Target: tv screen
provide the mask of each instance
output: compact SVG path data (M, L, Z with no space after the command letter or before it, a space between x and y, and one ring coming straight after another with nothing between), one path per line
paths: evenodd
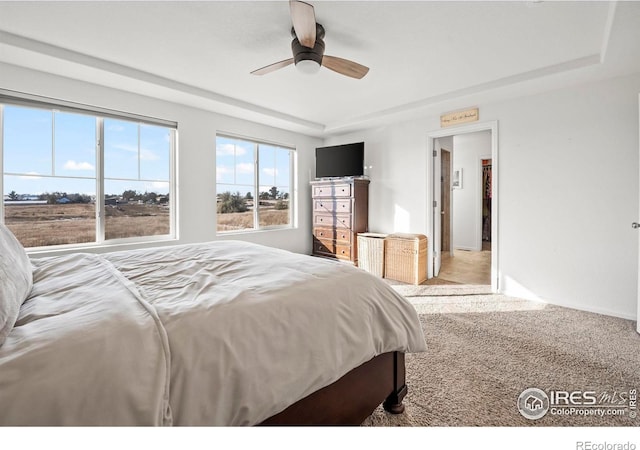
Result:
M316 178L358 177L364 175L364 142L354 143L341 145L316 148Z

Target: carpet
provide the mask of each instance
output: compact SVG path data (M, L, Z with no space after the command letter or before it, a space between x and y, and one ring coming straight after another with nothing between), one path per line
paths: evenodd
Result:
M630 417L629 397L640 388L640 338L632 321L498 295L484 294L457 296L443 288L438 296L408 297L418 311L428 347L426 352L406 355L408 394L404 401L407 410L401 415L390 415L380 407L364 422L364 426L556 426L640 426L640 419ZM550 408L542 418L527 419L518 411L518 398L527 388L537 388L549 394L553 391L577 392L575 401L589 403L591 397L597 397L603 416L593 415L598 408L580 407L581 412L572 412L567 408ZM611 415L615 412L624 410L624 415ZM613 405L627 405L617 409Z
M392 285L397 292L406 297L420 297L443 296L459 296L468 295L491 294L491 286L485 285L461 285L457 284L435 285L429 285L425 284L419 285L414 285L388 280L384 280Z

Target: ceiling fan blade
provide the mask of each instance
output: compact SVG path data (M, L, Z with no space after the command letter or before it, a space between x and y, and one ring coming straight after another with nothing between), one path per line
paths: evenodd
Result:
M322 61L322 66L327 67L327 68L343 75L358 79L362 78L369 72L369 68L355 62L341 58L327 55L324 55Z
M316 40L316 23L314 9L313 5L297 0L290 0L290 7L291 17L296 36L302 45L309 48L313 48Z
M285 67L293 63L294 59L290 57L289 59L274 63L256 70L252 71L251 74L256 75L263 75Z

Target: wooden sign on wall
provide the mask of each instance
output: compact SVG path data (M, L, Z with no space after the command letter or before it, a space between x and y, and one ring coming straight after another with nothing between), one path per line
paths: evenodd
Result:
M445 127L458 124L475 121L479 120L479 108L473 108L462 111L453 112L441 115L440 119L441 123L441 127Z

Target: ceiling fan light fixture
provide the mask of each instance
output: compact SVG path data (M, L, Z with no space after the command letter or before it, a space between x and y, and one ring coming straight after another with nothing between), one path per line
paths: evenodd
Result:
M297 69L302 73L311 75L319 72L321 65L316 61L311 59L299 60L295 65Z
M285 67L293 63L297 67L299 72L306 74L314 74L319 72L321 66L338 73L353 78L360 79L367 74L369 68L349 60L324 54L325 46L323 39L325 35L324 27L315 20L314 6L299 0L290 0L291 17L293 24L291 31L292 40L291 47L293 57L285 60L274 63L251 72L254 75L263 75Z

